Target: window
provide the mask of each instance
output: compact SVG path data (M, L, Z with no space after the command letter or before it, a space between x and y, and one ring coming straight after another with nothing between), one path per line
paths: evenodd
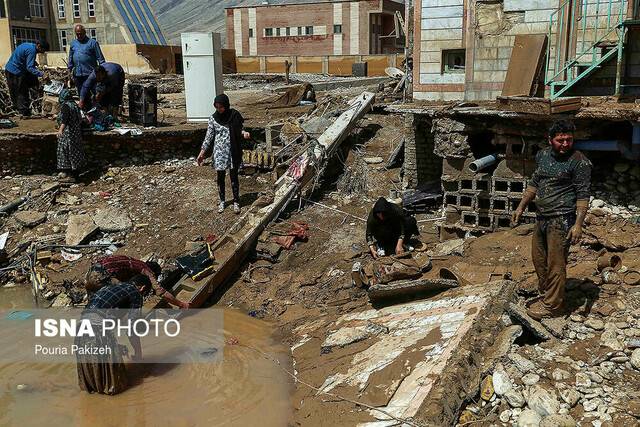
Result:
M281 35L280 28L276 28L276 34L274 35L279 36Z
M334 25L333 28L333 32L336 34L342 34L342 25L338 24L340 25Z
M57 4L58 18L60 19L64 19L66 18L65 7L65 0L57 0Z
M286 27L286 31L285 29L286 33L285 32L286 36L290 36L291 35L290 32L291 28L290 27Z
M67 35L67 31L65 30L61 30L59 31L60 47L64 50L66 50L68 43Z
M303 27L297 27L297 35L303 35L302 28Z
M45 15L44 0L29 0L29 4L30 14L31 17L45 17Z
M266 37L270 37L273 36L273 28L265 28L265 35Z
M253 28L249 28L249 38L253 38L254 36L254 32Z
M313 35L313 26L306 26L305 29L305 34L308 35Z
M80 0L73 0L73 17L76 18L80 18Z
M95 17L95 0L89 0L87 1L88 11L88 16L91 17Z
M442 65L443 73L463 73L465 68L465 49L453 49L451 50L442 50Z
M14 40L14 44L17 48L17 46L24 42L29 42L36 43L41 39L45 39L45 31L37 29L30 28L14 27L12 31L12 35Z
M94 28L91 28L87 29L87 34L88 34L90 38L97 40L97 30Z

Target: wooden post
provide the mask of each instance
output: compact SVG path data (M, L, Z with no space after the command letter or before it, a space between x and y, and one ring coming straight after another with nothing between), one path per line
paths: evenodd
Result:
M289 75L291 64L288 60L285 60L285 81L288 86L290 84Z

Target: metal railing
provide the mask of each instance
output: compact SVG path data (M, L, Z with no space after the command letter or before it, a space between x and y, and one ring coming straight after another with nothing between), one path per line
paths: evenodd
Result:
M545 74L545 84L550 86L551 98L554 99L560 96L579 81L615 55L621 63L624 40L625 28L623 24L627 11L628 0L566 0L561 5L549 18L549 38ZM616 90L619 91L619 81L616 81Z

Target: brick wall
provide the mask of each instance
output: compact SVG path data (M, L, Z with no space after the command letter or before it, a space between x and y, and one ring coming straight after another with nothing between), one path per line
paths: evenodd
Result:
M432 121L422 116L407 113L405 116L404 128L405 136L405 145L403 189L415 189L426 183L439 180L442 174L442 159L437 156L434 152L434 138L431 131Z

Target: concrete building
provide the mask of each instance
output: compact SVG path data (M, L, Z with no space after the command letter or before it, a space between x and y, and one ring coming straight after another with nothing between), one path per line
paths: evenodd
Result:
M504 0L498 1L464 0L416 0L414 5L413 58L413 94L415 100L488 100L500 95L504 84L516 35L547 35L546 74L542 76L552 97L561 92L566 95L581 93L586 95L585 86L592 87L595 80L599 89L591 93L595 95L614 94L617 58L624 63L622 75L617 84L626 78L626 87L634 86L635 64L640 64L636 48L638 38L633 29L638 17L638 2L631 0L571 0L560 3L556 0ZM618 41L621 41L624 53L619 57L617 53ZM606 79L608 88L601 87Z
M0 63L4 64L15 47L23 42L32 42L43 37L49 42L53 51L64 51L75 36L73 30L74 24L81 23L86 27L89 36L97 39L103 44L129 44L166 45L166 40L149 5L147 0L0 0Z
M387 36L393 33L396 27L396 12L404 13L404 4L389 0L350 0L328 1L318 0L298 3L261 4L253 6L242 6L226 8L227 47L235 49L237 56L275 55L354 55L392 53L401 52L403 48L403 40Z

